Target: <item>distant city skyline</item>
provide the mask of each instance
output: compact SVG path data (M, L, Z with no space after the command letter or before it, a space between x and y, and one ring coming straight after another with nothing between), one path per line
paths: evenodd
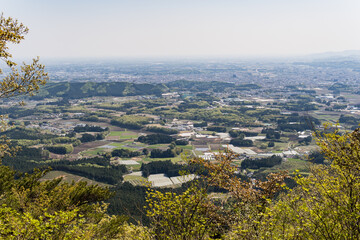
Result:
M121 0L75 0L52 1L40 0L14 0L10 1L0 0L1 11L5 17L14 17L31 29L20 45L11 46L11 50L15 58L25 58L39 56L43 58L78 58L175 57L213 57L217 56L242 57L278 57L350 50L360 50L360 32L358 28L360 21L360 0L310 0L296 1L274 0Z

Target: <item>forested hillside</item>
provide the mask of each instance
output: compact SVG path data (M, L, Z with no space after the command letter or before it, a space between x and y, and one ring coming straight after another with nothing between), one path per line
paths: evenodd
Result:
M125 96L150 95L160 95L163 93L171 91L189 91L193 92L204 91L208 91L221 92L228 88L234 88L240 90L258 89L261 86L254 84L247 84L237 85L233 83L220 82L216 81L206 82L199 82L183 80L177 80L169 83L161 84L134 83L126 82L109 82L105 83L91 82L51 82L41 88L39 93L32 98L37 99L42 99L48 97L61 97L70 99L91 97L98 96L116 96L120 97Z
M124 96L147 95L158 95L167 91L168 91L168 86L161 84L138 84L126 82L99 83L92 82L67 82L63 83L48 83L45 87L41 88L40 92L33 99L41 99L47 97L54 97L54 96L66 98L81 98L99 96L116 96L120 97Z

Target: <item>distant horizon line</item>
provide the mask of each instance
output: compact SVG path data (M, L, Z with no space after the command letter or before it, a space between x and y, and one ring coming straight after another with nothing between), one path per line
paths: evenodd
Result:
M235 55L221 54L217 55L213 54L205 55L142 55L114 56L101 56L97 57L91 56L69 57L45 57L39 56L41 60L53 62L58 61L77 61L116 60L157 60L214 60L218 59L225 60L241 60L245 61L250 60L281 60L301 58L329 57L344 56L342 57L359 56L360 58L360 49L358 50L329 51L323 52L317 52L306 54L292 54L286 55L282 54L276 55ZM38 56L34 56L30 57L23 57L25 58L14 57L14 60L19 61L27 61Z

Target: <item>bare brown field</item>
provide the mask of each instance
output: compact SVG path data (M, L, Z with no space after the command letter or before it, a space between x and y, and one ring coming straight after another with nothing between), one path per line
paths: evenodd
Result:
M252 128L241 128L238 130L242 131L253 132L261 133L262 129L264 128L262 127L254 127Z
M208 142L209 143L208 139L200 139L202 140L198 139L195 139L195 141L192 141L192 145L200 145L207 146Z
M94 148L111 143L112 142L104 141L96 141L92 142L84 143L74 148L74 150L72 154L78 154L78 153L91 148Z
M221 144L209 144L210 149L214 151L219 150L223 150L224 149Z
M293 134L294 135L288 135L289 141L293 141L294 142L298 140L299 139L298 136Z
M124 131L125 129L120 127L114 126L109 124L109 129L112 131Z
M56 154L49 152L49 157L52 159L63 159L65 155L57 154Z
M251 150L252 150L257 153L262 153L265 151L263 150L262 150L256 147L247 147Z
M117 117L121 117L121 116L126 114L126 112L121 112L117 111L116 113L110 113L110 115Z
M105 118L99 118L102 120L107 120L105 121L94 122L88 121L82 121L78 119L65 120L61 119L56 120L56 122L63 122L61 123L69 122L73 122L74 125L78 124L82 124L95 125L103 127L109 127L111 129L113 126L116 129L121 129L119 130L112 130L115 131L120 131L124 129L111 125L109 120Z
M106 136L106 138L105 139L110 141L119 140L119 136Z

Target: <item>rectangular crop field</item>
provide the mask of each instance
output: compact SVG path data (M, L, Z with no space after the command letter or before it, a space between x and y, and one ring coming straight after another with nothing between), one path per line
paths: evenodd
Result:
M138 137L138 134L134 132L130 131L111 131L109 135L110 136L117 136L121 139L134 139Z

